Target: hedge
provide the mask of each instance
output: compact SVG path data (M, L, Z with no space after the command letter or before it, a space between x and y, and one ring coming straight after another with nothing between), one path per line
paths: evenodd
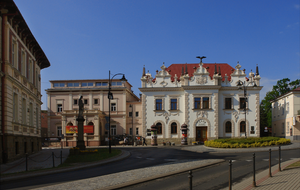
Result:
M262 147L276 145L290 144L290 139L281 138L277 137L262 137L260 138L247 138L219 139L207 141L204 142L205 146L219 148L241 148L258 147Z

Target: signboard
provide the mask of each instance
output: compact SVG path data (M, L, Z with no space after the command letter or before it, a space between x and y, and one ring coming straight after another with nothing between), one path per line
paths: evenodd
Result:
M78 126L66 126L66 134L71 134L78 133ZM88 125L84 126L84 133L94 133L94 126L92 125Z

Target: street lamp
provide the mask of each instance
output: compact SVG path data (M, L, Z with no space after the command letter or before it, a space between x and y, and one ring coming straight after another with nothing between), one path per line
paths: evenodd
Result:
M247 129L246 131L247 127L246 114L247 105L246 107L247 103L247 100L248 102L247 97L247 90L246 86L247 87L245 83L245 80L244 82L240 81L239 80L237 85L240 92L242 89L244 93L244 97L245 99L243 107L245 112L245 138L247 138ZM258 86L255 84L252 86L255 88Z
M131 107L132 109L132 115L131 113L132 117L132 140L133 138L132 142L132 146L134 146L134 132L133 121L133 106L131 103L129 107Z
M110 78L111 74L110 69L109 71L109 81L108 83L109 87L108 91L109 89L108 93L109 105L109 129L108 133L109 147L109 153L111 153L111 138L110 136L111 130L110 126L111 127L110 123L111 117L110 118L111 106L111 99L113 99L113 94L111 92L111 82L114 77L118 75L123 75L121 79L119 80L123 82L123 83L127 81L127 79L126 79L124 74L120 73L115 74L112 78Z

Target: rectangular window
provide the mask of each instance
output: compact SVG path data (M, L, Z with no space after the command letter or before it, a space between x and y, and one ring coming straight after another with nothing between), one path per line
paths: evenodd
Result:
M39 127L39 114L38 105L36 105L36 129L40 128ZM38 131L36 130L37 135L38 133Z
M232 109L232 98L225 98L225 109Z
M111 111L116 111L116 103L111 103Z
M21 63L22 71L22 75L26 77L26 72L27 74L26 67L27 69L26 64L26 56L24 50L22 50L21 55Z
M140 116L139 115L139 112L136 112L136 117Z
M254 127L255 126L251 126L251 129L250 134L255 134Z
M18 122L18 96L15 92L14 94L13 101L13 118L15 122Z
M96 81L95 86L102 86L102 83L101 82L97 82Z
M67 87L79 87L79 83L67 83Z
M98 99L94 99L94 104L97 104L95 105L99 104L99 103Z
M111 125L111 135L114 136L116 135L116 125Z
M30 120L29 123L30 126L33 126L33 105L31 102L29 107L30 111L30 115L29 120Z
M240 98L240 109L246 109L246 98Z
M209 97L203 97L203 109L209 109Z
M108 86L108 83L106 82L102 82L102 86Z
M132 112L129 112L129 117L132 117Z
M136 128L136 135L139 135L139 128Z
M114 86L121 86L122 84L122 82L112 82L111 85Z
M17 44L16 40L13 39L12 42L12 61L11 59L12 65L16 68L18 68L16 61L17 59L16 54L17 56Z
M62 112L62 104L57 104L57 112Z
M19 142L15 142L15 153L16 155L19 154Z
M84 99L84 104L88 104L88 99Z
M177 110L177 99L171 99L171 110Z
M61 137L62 135L62 127L61 126L57 126L57 137Z
M27 115L26 106L26 99L23 98L22 101L22 123L25 124L26 124L26 113Z
M201 98L194 98L194 109L201 109Z
M29 82L32 82L32 60L33 59L29 58L28 69L28 78Z
M53 87L64 87L66 85L63 83L53 83Z
M78 105L78 100L76 99L74 99L73 102L74 105Z
M156 99L156 110L162 110L162 99Z
M88 83L85 82L80 84L82 85L80 86L84 87L89 86L93 86L93 83L92 82L88 82Z

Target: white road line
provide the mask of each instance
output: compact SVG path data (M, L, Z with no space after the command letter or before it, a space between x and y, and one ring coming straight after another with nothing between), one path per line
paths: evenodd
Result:
M261 159L264 161L269 161L269 159Z
M275 160L279 160L277 157ZM282 157L280 160L282 161Z
M253 160L246 160L247 162L251 162Z

